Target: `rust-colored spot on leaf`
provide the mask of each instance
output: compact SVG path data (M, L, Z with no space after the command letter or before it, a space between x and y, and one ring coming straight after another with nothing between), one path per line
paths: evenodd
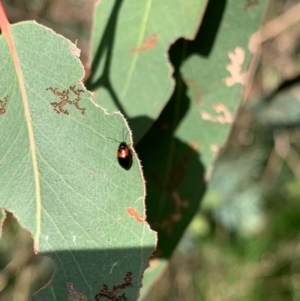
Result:
M125 295L125 293L120 296L116 296L119 292L132 284L132 274L131 272L127 272L124 278L124 283L120 285L114 286L113 285L113 289L110 291L109 292L108 287L105 283L103 286L103 289L95 296L95 300L97 301L101 299L103 297L108 299L106 300L117 301L128 301L128 300Z
M137 220L137 222L141 223L145 222L146 218L145 220L145 217L143 217L139 216L139 215L135 209L136 208L130 207L127 208L127 213L132 216Z
M172 194L175 206L174 211L165 219L159 224L158 228L163 229L169 235L171 235L174 224L175 224L181 221L182 217L182 211L187 208L189 207L189 205L188 201L181 199L180 195L179 195L178 191L173 191Z
M156 47L158 42L158 38L156 34L153 34L152 36L145 39L142 46L140 47L133 48L130 50L132 54L133 53L139 53L155 47Z
M155 269L159 264L159 260L156 258L151 258L150 260L150 264L149 269Z
M80 108L79 103L81 99L80 94L86 91L79 89L75 89L75 86L70 86L69 89L59 92L57 88L50 87L45 90L50 90L53 94L59 97L60 101L58 102L52 102L51 104L54 109L58 114L62 113L66 115L70 115L67 109L65 109L65 106L69 104L70 105L74 105L76 109L80 111L83 115L85 111L85 108ZM71 91L74 95L75 93L75 97L72 101L70 98L70 93Z
M67 282L67 286L69 291L68 300L71 301L86 301L88 300L86 296L85 295L81 293L76 291L73 286L73 283L69 282Z
M0 99L0 115L5 114L6 112L6 107L8 100L8 96L5 96L3 100Z

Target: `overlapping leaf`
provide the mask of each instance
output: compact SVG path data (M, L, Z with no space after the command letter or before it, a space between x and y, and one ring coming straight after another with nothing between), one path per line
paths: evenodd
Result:
M206 0L199 1L195 0L183 1L179 0L153 1L114 1L106 0L100 2L96 9L93 35L92 52L93 61L92 66L92 75L87 82L87 87L96 92L96 102L109 110L110 112L120 110L127 116L135 137L135 142L140 140L160 113L172 93L173 85L171 78L171 69L168 63L166 53L173 41L179 37L193 38L198 25L200 17L206 4Z

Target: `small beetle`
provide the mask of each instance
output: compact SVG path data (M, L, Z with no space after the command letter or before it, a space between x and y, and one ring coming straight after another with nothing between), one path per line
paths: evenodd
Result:
M129 146L128 146L126 142L121 142L119 145L117 152L117 155L118 161L121 167L122 167L126 170L128 170L131 168L132 164L132 153Z
M112 138L107 138L120 144L117 150L117 158L120 166L126 170L129 170L131 167L133 162L132 159L132 152L130 148L126 142L125 141L121 142L116 140ZM123 139L126 140L126 138ZM124 132L123 133L124 135Z

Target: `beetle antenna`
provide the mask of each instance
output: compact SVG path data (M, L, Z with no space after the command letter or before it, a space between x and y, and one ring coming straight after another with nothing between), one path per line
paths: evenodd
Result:
M106 138L115 142L119 143L121 142L117 140L109 137L106 137Z

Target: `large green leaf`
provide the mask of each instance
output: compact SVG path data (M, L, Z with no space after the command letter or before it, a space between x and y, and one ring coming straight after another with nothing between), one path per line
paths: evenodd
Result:
M0 95L1 103L0 118L1 134L0 157L0 205L14 214L23 226L31 232L34 238L35 251L49 256L55 260L56 268L51 284L37 295L36 300L68 300L73 300L75 291L82 293L90 300L106 285L109 292L113 291L113 286L122 286L121 294L125 294L131 301L137 297L143 273L155 244L155 235L144 221L145 210L144 205L145 190L139 162L133 150L133 164L130 170L123 169L118 163L116 156L118 144L108 138L121 140L124 128L128 132L127 126L120 114L109 115L92 102L90 93L86 91L81 82L83 75L83 68L75 54L76 46L53 32L33 22L27 22L2 29L3 34L0 38ZM129 134L128 144L132 141Z
M173 41L179 37L193 38L198 25L200 17L207 1L191 0L186 1L176 0L155 1L123 0L105 0L100 2L96 8L92 44L92 53L93 61L91 69L92 73L86 84L89 89L96 91L95 101L110 111L121 110L128 118L137 142L141 138L158 116L170 97L174 85L171 79L171 69L166 57L166 53Z

